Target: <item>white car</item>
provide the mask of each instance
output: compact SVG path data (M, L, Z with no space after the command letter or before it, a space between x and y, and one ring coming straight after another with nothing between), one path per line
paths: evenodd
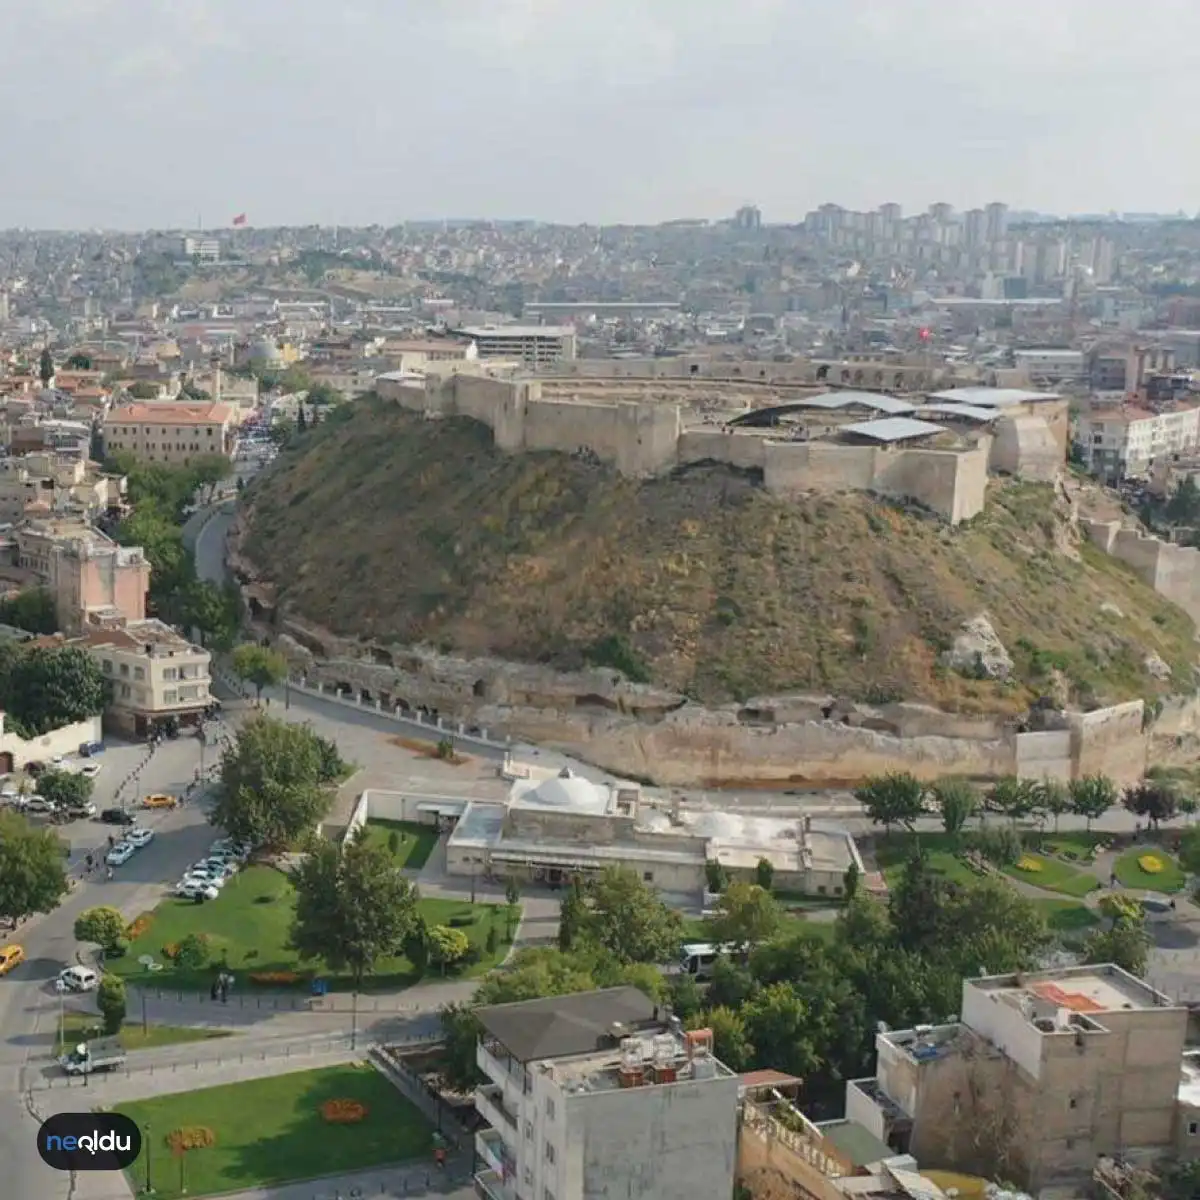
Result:
M56 809L56 804L52 801L38 794L27 797L25 808L32 813L53 813Z
M153 830L146 828L131 828L126 833L123 840L137 850L147 845L152 840L154 835Z
M79 773L86 777L94 779L101 772L101 764L92 761L88 761L79 768Z
M98 987L99 975L95 970L85 966L72 966L62 971L58 976L55 982L56 990L63 992L83 992L93 990Z
M223 888L226 879L222 876L216 875L211 875L207 873L194 871L190 871L183 876L182 882L192 882L201 884L219 889Z
M184 879L174 888L174 895L181 898L190 899L202 898L206 900L216 900L220 894L218 889L199 880Z
M106 864L110 866L120 866L128 862L135 852L135 846L123 841L116 844L107 854L105 860Z
M194 864L190 869L190 873L204 873L228 877L236 873L237 869L235 865L219 858L206 858Z

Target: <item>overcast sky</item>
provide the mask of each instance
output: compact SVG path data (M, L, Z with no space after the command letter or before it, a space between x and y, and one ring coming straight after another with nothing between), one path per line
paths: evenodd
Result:
M219 224L246 210L252 224L363 223L443 216L525 217L568 222L650 222L682 216L725 216L747 201L759 204L767 221L792 221L825 200L861 209L896 200L910 212L942 199L961 209L997 199L1043 211L1198 210L1200 192L1200 2L1188 0L337 0L0 0L0 164L0 226L148 228Z

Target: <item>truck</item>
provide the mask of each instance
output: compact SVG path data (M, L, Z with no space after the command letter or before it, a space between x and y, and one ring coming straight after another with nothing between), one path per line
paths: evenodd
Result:
M126 1062L126 1053L118 1037L107 1037L77 1044L74 1049L60 1056L58 1062L67 1075L84 1075L117 1069Z

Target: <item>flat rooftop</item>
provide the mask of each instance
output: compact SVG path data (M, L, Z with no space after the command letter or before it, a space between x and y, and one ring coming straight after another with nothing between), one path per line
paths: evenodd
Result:
M968 986L1017 1001L1027 997L1083 1015L1116 1011L1141 1010L1177 1007L1171 999L1115 965L1109 964L1016 975L990 977L965 981Z
M500 1043L513 1058L522 1063L543 1059L550 1060L599 1052L613 1035L614 1026L618 1025L632 1032L652 1025L658 1028L657 1007L652 1000L637 988L626 986L482 1007L473 1011L487 1034Z
M484 325L464 327L454 332L473 339L502 337L523 339L542 338L551 338L558 339L576 334L573 326L528 325Z

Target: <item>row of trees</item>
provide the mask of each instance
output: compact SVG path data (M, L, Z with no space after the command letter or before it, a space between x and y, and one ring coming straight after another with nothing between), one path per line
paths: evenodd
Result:
M1049 778L1038 781L1004 776L983 790L962 777L946 777L928 785L908 773L896 772L869 778L854 794L874 823L884 826L886 833L898 825L911 831L916 821L925 815L939 815L946 833L959 834L973 817L983 823L988 813L1000 814L1014 824L1020 819L1053 820L1056 831L1061 816L1070 813L1085 819L1088 827L1119 803L1154 826L1182 812L1196 812L1196 801L1191 796L1181 796L1168 780L1150 778L1120 791L1110 778L1100 775L1085 776L1065 784Z
M116 454L105 463L109 470L126 475L132 512L119 523L114 535L121 544L142 546L151 567L150 602L155 612L165 620L181 626L198 628L206 644L219 651L233 647L241 621L240 599L235 585L221 586L198 578L193 557L182 540L186 509L197 499L211 498L217 485L232 473L232 464L226 456L202 455L186 467L155 463L140 463L128 454Z

